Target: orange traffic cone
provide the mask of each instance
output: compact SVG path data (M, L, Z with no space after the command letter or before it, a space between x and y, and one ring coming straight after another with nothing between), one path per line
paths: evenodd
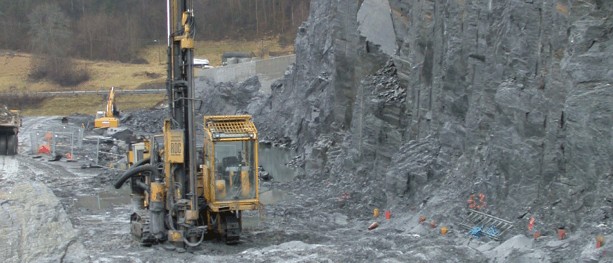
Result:
M531 231L532 231L534 227L535 223L535 219L536 218L532 217L529 219L528 230Z

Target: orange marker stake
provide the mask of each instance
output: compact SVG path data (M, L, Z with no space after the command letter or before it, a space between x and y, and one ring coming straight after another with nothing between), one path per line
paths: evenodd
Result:
M566 238L566 233L565 229L561 228L560 227L557 231L558 236L559 240L562 240Z
M596 238L596 248L601 248L604 244L604 236L602 235L598 235Z
M448 228L444 226L443 227L442 226L440 230L441 234L441 235L445 236L447 234L448 230Z

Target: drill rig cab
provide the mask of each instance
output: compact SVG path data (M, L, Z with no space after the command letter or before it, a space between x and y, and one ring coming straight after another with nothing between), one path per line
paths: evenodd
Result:
M238 241L242 226L241 219L241 211L248 210L254 210L259 208L258 163L258 141L256 128L249 115L237 115L233 116L204 116L205 129L203 153L203 171L204 187L209 187L203 191L208 208L206 214L208 230L224 238L227 243L233 243Z

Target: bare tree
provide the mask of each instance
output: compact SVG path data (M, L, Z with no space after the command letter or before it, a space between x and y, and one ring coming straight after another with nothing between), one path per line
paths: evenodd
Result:
M65 86L72 86L90 78L86 71L77 69L70 58L69 53L71 46L72 32L70 28L70 21L58 6L54 4L43 4L36 7L28 17L30 28L30 45L34 55L31 61L32 65L30 73L30 77L35 80L46 78L59 84Z
M70 21L56 4L42 4L35 8L32 13L27 16L30 24L30 34L31 50L38 55L53 56L66 56L70 47L70 41L72 34L70 28Z

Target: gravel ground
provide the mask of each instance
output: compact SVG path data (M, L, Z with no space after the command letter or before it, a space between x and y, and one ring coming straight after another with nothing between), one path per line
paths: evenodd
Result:
M572 234L565 240L559 240L553 235L544 235L535 240L527 235L505 236L504 242L470 239L465 230L460 229L454 217L437 216L439 226L448 225L451 231L445 236L441 236L440 230L418 222L419 209L407 204L396 206L389 221L382 216L376 219L372 215L373 203L365 203L376 189L376 183L364 181L361 191L339 178L318 177L306 178L298 174L296 178L274 183L262 183L262 190L266 205L262 216L252 213L245 216L245 230L238 245L229 246L211 239L193 250L185 252L175 250L166 245L142 247L129 235L129 217L131 210L127 189L113 190L109 184L119 171L105 168L80 169L85 160L74 162L49 162L47 158L37 158L23 153L14 157L2 156L0 169L2 186L0 198L5 215L0 222L5 243L0 251L6 262L176 262L210 261L231 262L241 261L260 262L504 262L523 262L564 261L569 254L585 260L611 260L606 252L611 248L607 245L602 249L596 250L591 242ZM32 127L43 128L56 122L57 118L26 118L23 130L21 148L28 149L26 135ZM375 221L380 226L373 230L366 229Z

